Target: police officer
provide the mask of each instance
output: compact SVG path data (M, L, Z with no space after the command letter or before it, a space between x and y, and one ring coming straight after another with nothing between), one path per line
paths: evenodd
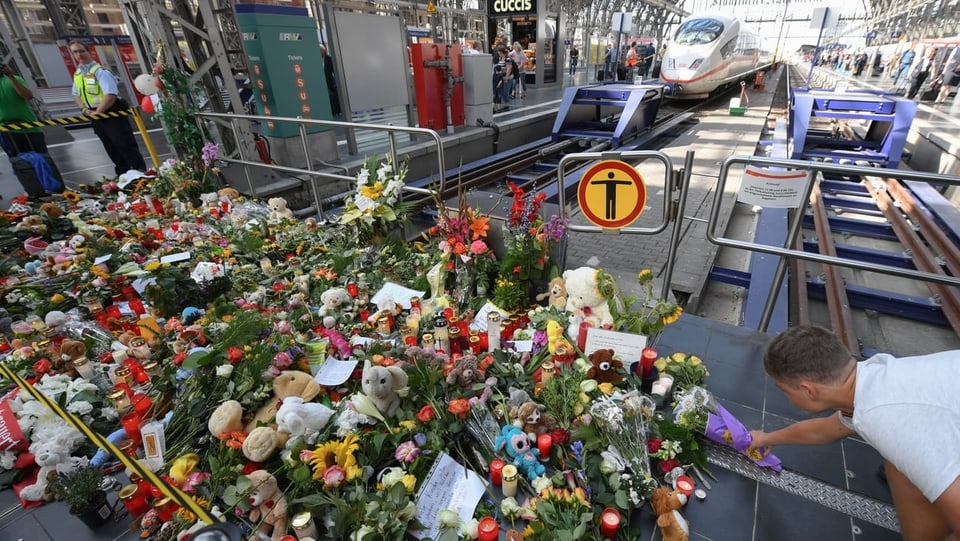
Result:
M130 106L118 96L118 85L116 77L111 72L94 61L86 44L78 40L72 40L69 44L69 49L77 68L75 73L72 94L83 115L99 114L126 109ZM124 116L93 119L91 123L94 131L103 144L106 151L115 166L115 174L120 175L130 170L146 171L145 160L141 154L128 119Z

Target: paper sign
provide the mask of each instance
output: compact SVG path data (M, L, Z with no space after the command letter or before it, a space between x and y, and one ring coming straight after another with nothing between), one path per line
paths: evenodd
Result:
M337 386L345 382L351 375L359 362L355 359L342 361L331 358L327 358L320 366L315 376L315 381L319 384L327 386Z
M380 307L381 302L388 300L388 297L392 297L394 302L400 304L405 309L410 309L410 298L417 297L423 298L426 292L413 290L391 282L387 282L383 286L373 297L370 302Z
M779 171L752 166L748 166L745 170L737 200L742 203L773 208L800 208L804 203L803 199L807 192L810 176L809 171L797 170Z
M471 329L481 332L486 332L488 329L488 324L487 317L490 312L500 312L501 316L501 321L505 320L510 315L497 307L491 302L487 301L477 312L469 327Z
M439 513L446 509L454 510L459 514L461 522L467 522L472 518L477 504L485 492L485 484L477 474L458 463L446 453L441 453L433 464L416 496L417 518L426 529L420 530L411 530L409 533L418 539L436 539L439 532Z
M172 254L161 257L160 262L163 263L173 263L181 261L189 260L191 256L190 252L181 252Z
M613 349L615 353L625 365L641 359L642 350L646 347L647 337L643 335L627 333L596 328L588 328L584 352L587 356L600 349Z
M112 254L105 254L107 255L100 256L95 259L93 264L96 265L104 263L108 261L112 258Z
M151 277L146 279L138 278L132 283L132 287L136 290L139 295L143 296L148 286L152 284L156 283L156 278Z
M507 341L508 346L516 352L520 353L527 352L532 352L533 348L533 340L516 340L514 341Z

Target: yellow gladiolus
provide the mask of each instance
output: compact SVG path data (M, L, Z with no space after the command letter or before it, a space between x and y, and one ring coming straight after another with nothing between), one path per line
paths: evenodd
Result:
M186 481L189 474L195 470L200 461L200 457L195 453L188 453L175 459L169 471L170 476L178 485L182 485Z

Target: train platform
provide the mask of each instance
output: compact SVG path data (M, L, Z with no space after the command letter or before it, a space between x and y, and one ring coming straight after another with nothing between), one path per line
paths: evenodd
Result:
M790 404L762 371L762 351L771 336L743 327L730 299L710 299L706 281L718 249L706 239L706 220L714 194L720 165L728 156L756 154L775 116L785 116L785 111L771 111L776 93L786 90L785 67L768 75L764 91L749 89L749 103L743 116L732 116L726 103L703 109L681 134L662 149L679 168L688 152L693 152L691 184L671 290L690 306L677 323L666 328L654 344L662 355L680 351L703 357L711 373L706 383L722 404L751 428L775 429L809 416ZM888 490L876 474L882 459L870 446L854 437L830 446L777 448L786 469L779 476L753 467L723 453L711 453L711 478L700 485L708 489L705 501L691 501L683 511L691 524L691 539L722 541L848 541L852 539L891 541L900 538ZM568 241L566 268L588 265L603 267L616 276L620 284L629 287L639 270L651 269L659 276L666 266L669 232L649 236L571 233ZM80 527L59 502L26 511L18 509L12 491L0 491L0 539L39 541L70 539L74 541L132 540L138 537L127 529L129 519L114 522L94 532ZM50 149L71 185L111 174L98 139L80 130L71 145L55 145ZM495 116L497 122L521 119L530 111L557 106L566 86L592 83L584 68L554 88L529 88L526 96ZM647 209L635 225L642 226L659 221L660 198L666 194L658 167L644 163L638 167L649 183ZM5 160L0 160L0 192L4 207L19 188ZM727 186L721 215L724 224L735 219L736 182ZM648 508L643 510L644 540L656 541L661 539ZM585 217L574 211L572 223L587 224Z

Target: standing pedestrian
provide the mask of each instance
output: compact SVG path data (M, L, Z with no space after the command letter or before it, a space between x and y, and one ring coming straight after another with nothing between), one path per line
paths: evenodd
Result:
M525 75L527 58L523 48L519 42L514 42L512 51L509 56L514 63L514 72L515 82L514 97L519 99L526 96L526 88Z
M915 50L916 46L912 46L899 57L899 61L897 65L896 70L893 75L893 84L895 88L901 87L900 82L901 75L903 78L903 86L906 86L907 77L916 54Z
M934 104L943 104L956 89L960 81L960 48L954 48L942 72L943 80L942 85Z
M576 45L574 44L571 49L570 54L570 58L569 75L574 76L576 73L579 57L579 51Z
M33 94L22 77L15 74L9 65L2 65L0 69L0 111L0 124L6 124L20 122L35 122L37 119L29 101L33 98ZM42 154L47 154L47 147L43 131L37 127L13 131L0 132L0 146L9 157L14 157L21 152L32 151Z
M129 109L129 104L118 95L119 90L116 76L93 59L87 45L78 39L69 42L69 49L77 68L75 72L72 94L83 115L96 115ZM98 136L115 167L115 174L121 175L131 170L146 171L146 163L140 151L128 119L124 115L115 117L95 118L91 120L94 133Z
M612 79L613 77L611 70L612 63L613 57L613 53L612 46L608 44L605 51L604 58L604 68L602 80Z
M329 101L331 109L331 113L333 117L339 117L341 113L341 109L334 70L333 61L327 50L326 45L321 45L320 48L323 61L323 66Z
M936 49L930 46L926 51L922 60L916 65L909 78L910 82L910 86L907 95L907 99L913 99L918 93L923 84L929 76L933 68L934 59L933 58L936 53Z

